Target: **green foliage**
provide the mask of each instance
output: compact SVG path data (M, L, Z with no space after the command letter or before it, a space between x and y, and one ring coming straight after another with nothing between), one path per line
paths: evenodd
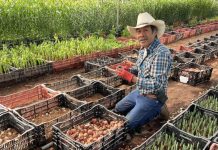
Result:
M38 65L45 63L45 61L43 60L55 61L72 58L73 56L89 54L96 51L96 50L101 51L105 51L110 50L114 48L118 48L126 46L132 44L130 45L135 45L135 42L131 42L124 44L118 43L115 38L113 34L108 38L98 37L93 35L86 38L82 38L81 40L77 39L72 39L65 41L60 42L57 38L58 37L54 38L56 39L55 43L50 42L48 41L41 44L37 46L36 44L31 44L28 48L23 45L15 47L11 49L7 49L4 45L4 49L0 51L0 73L4 73L9 72L11 66L18 68L26 68Z
M200 136L208 138L214 135L215 133L218 129L218 120L215 116L204 114L199 111L195 110L191 112L187 112L182 118L181 121L180 119L176 125L178 127L182 130L186 132L190 133L196 136Z
M117 13L117 8L119 8L119 24L123 29L128 25L135 25L138 13L144 12L146 11L152 14L155 18L164 20L168 25L172 25L173 23L178 21L187 22L195 18L199 20L218 15L218 2L214 0L130 0L126 0L122 3L115 0L106 0L102 1L98 0L75 0L71 1L63 0L7 0L8 1L2 0L0 3L0 34L1 40L12 40L29 38L32 39L47 39L52 37L56 34L62 37L67 37L69 36L73 37L90 33L95 33L100 30L105 33L109 33L112 28L116 27Z
M208 97L198 103L201 107L215 111L217 111L218 113L218 98L217 98L214 96L208 96Z
M152 143L153 144L149 146L145 149L152 150L159 150L157 149L164 150L194 150L199 149L199 143L191 143L191 141L185 142L184 140L178 139L174 133L170 134L168 134L164 132L162 133L158 136L158 138Z

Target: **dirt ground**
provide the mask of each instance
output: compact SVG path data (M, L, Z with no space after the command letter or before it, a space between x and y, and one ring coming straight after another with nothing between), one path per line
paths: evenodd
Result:
M210 87L218 84L218 58L206 62L206 65L213 67L213 71L212 76L210 81L206 83L200 84L196 86L192 86L170 80L169 82L168 93L168 98L167 105L169 109L171 118L178 114L181 111L191 104L191 102ZM49 74L39 77L30 79L24 82L15 84L11 86L5 87L1 87L0 90L0 96L6 95L9 94L34 87L35 86L42 83L51 83L57 81L66 79L70 77L79 73L80 74L84 73L84 69L70 69L72 70L68 70L53 74ZM122 147L125 149L130 149L140 144L144 141L156 131L159 129L164 122L160 122L162 121L157 119L147 125L143 127L143 131L141 135L135 136L134 137L131 141L132 142L124 143ZM209 37L210 35L214 35L218 33L218 31L215 31L211 32L180 41L167 45L170 48L177 48L180 44L186 45L190 42L194 42L198 39L202 40L206 37Z

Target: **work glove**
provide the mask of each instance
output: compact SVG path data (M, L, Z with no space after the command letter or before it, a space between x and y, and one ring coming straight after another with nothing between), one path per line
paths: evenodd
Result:
M110 68L115 69L119 66L122 66L125 70L129 71L129 69L135 64L127 60L124 60L123 62L109 66Z
M116 74L122 78L128 81L129 82L131 82L134 76L134 75L127 71L121 66L118 66L116 69Z

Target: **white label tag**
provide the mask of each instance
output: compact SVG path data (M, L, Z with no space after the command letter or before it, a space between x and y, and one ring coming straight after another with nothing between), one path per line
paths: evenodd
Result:
M189 82L188 81L188 77L182 76L180 76L180 82L185 83Z

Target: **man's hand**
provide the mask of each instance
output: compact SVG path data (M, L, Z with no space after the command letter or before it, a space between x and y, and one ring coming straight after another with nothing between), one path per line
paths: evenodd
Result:
M126 59L126 60L123 61L123 63L124 63L129 66L130 66L130 67L135 65L136 64L132 62Z
M218 144L214 143L210 146L210 149L208 150L218 150Z
M128 82L132 82L132 80L134 76L134 75L127 71L121 66L117 66L116 70L116 74L122 78L128 81Z

